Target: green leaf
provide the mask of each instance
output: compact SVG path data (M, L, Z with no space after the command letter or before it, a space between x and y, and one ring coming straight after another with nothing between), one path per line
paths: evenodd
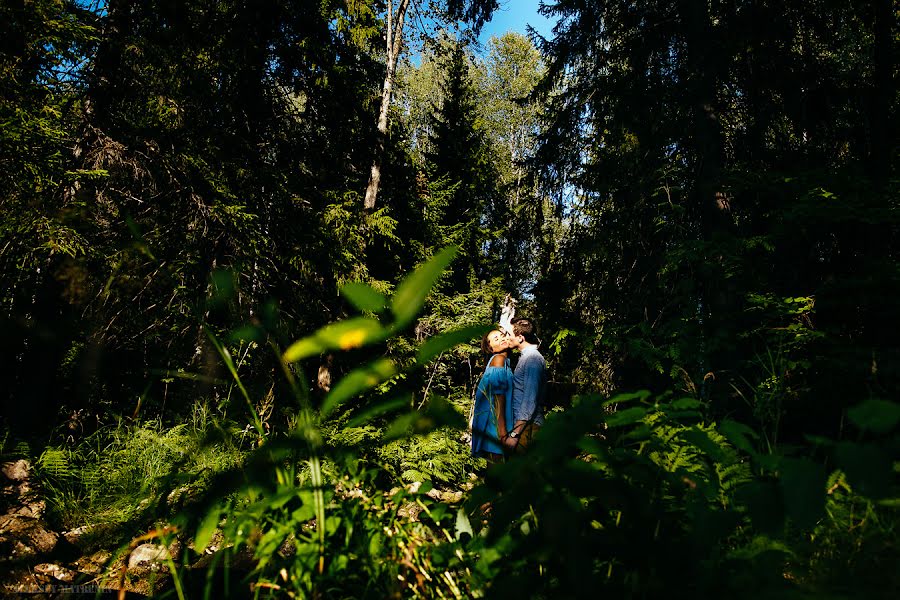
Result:
M352 304L359 310L379 313L387 307L387 300L384 295L365 283L359 282L352 282L342 285L339 292Z
M635 400L643 401L650 397L651 393L649 390L639 390L641 391L619 394L603 402L601 406L606 406L628 402Z
M347 423L346 428L354 428L374 418L393 411L408 407L410 402L409 397L400 397L377 403L364 408L358 413Z
M682 411L692 410L701 408L704 404L702 402L696 399L688 397L684 397L671 402L668 406L675 410Z
M709 436L707 432L695 427L681 432L679 437L700 450L711 458L718 461L725 461L726 457L723 451Z
M216 504L204 517L200 523L194 538L194 545L196 552L201 553L205 550L211 540L215 530L219 523L220 507Z
M460 429L467 427L466 419L445 399L438 396L431 396L428 401L423 411L415 411L399 416L385 431L384 440L387 441L407 436L411 434L423 434L445 426Z
M392 297L392 310L396 318L395 328L399 329L411 323L418 314L422 307L428 294L443 272L450 264L457 254L457 247L448 247L439 251L436 255L405 278L398 286Z
M784 516L783 496L780 492L776 483L771 481L752 481L747 484L738 488L735 494L735 500L747 506L752 525L758 531L764 533L778 533L784 526Z
M284 352L284 361L289 362L295 362L321 353L328 350L345 350L359 347L385 338L389 332L375 319L364 317L357 317L327 325L313 335L295 342Z
M617 411L606 417L606 422L609 427L619 427L640 421L647 414L647 409L643 407L631 407L626 409Z
M229 269L216 269L210 276L210 295L208 301L210 306L216 308L220 308L236 296L235 273Z
M867 497L875 499L883 498L889 495L894 476L891 459L884 450L870 444L859 444L844 442L837 445L836 454L838 464L844 471L848 481L855 491Z
M328 415L338 406L352 397L381 383L394 376L397 372L395 364L389 359L381 358L368 365L350 372L338 382L324 400L321 409L321 413L323 417Z
M780 481L784 498L784 503L787 513L800 528L808 528L814 526L819 518L824 514L825 500L826 473L823 466L805 459L786 458L781 460L780 467L781 474Z
M889 432L900 423L900 404L879 399L868 399L848 410L848 416L853 423L861 429L881 434Z
M746 452L751 455L756 455L756 451L752 443L749 441L748 436L754 438L758 438L758 434L749 427L741 423L731 420L725 419L718 427L719 432L735 447Z
M383 537L381 533L375 532L370 539L369 546L368 550L371 557L375 558L379 558L383 551Z
M490 331L492 326L488 325L473 325L446 332L432 337L425 341L420 347L418 352L417 361L421 364L427 363L444 351L452 348L460 344L481 336Z
M229 342L240 343L247 341L262 342L265 338L265 332L258 326L250 324L246 324L231 331L228 335Z
M460 507L457 512L455 527L455 536L458 541L462 535L467 533L470 537L474 537L474 533L470 522L464 510Z

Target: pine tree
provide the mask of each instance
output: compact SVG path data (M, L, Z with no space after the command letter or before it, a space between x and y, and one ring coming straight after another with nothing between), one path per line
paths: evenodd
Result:
M469 291L473 283L490 275L482 250L486 235L482 226L485 209L496 194L496 176L490 160L487 141L479 125L475 101L476 97L470 76L468 59L464 45L458 42L451 44L444 62L444 76L441 88L442 100L434 109L430 119L429 151L426 155L431 180L443 182L447 193L441 221L444 242L458 245L462 250L460 258L454 268L453 287L454 291Z

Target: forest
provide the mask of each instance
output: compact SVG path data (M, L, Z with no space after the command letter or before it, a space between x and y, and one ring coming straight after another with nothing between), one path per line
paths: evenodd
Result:
M518 3L493 0L2 0L0 18L0 597L319 598L896 598L900 593L900 101L897 88L900 4L892 0L542 0L553 31L480 36L485 23ZM537 324L547 377L544 424L525 451L491 462L470 452L470 413L487 360L480 342L510 305Z

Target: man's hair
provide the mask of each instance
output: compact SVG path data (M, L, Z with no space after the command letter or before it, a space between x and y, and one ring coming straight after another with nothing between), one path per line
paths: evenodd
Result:
M539 344L540 340L537 334L537 327L532 320L525 318L516 318L511 321L514 336L522 336L529 344Z

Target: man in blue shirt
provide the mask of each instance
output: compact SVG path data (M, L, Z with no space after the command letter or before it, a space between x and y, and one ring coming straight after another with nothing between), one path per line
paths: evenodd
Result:
M511 321L513 334L509 340L509 347L519 350L520 356L514 372L512 402L514 425L502 443L510 451L522 450L529 444L533 435L543 424L543 413L546 391L546 381L545 360L538 350L539 341L535 324L527 318L516 318Z

